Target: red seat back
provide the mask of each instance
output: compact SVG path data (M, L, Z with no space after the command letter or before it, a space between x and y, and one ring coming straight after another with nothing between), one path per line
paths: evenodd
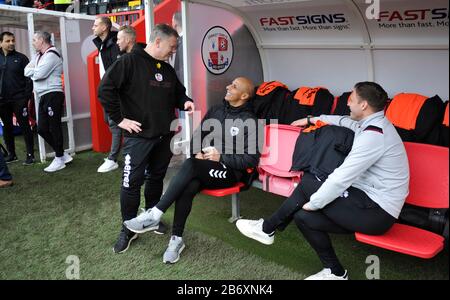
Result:
M292 165L292 157L295 147L296 141L301 131L301 128L288 125L276 124L270 124L265 126L265 139L262 153L260 161L260 167L269 166L274 169L284 172L289 172Z
M406 200L407 203L418 206L432 208L449 208L449 148L425 144L405 142L404 143L408 158L410 173L409 195Z

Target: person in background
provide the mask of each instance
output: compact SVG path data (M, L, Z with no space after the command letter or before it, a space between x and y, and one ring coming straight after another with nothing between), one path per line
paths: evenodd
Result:
M118 32L114 31L111 31L112 23L108 17L100 16L95 19L92 29L93 33L96 37L93 41L99 52L99 63L100 79L102 79L106 71L117 59L120 55L120 50L117 44L117 38ZM98 168L97 172L102 173L106 173L118 169L119 165L117 161L119 156L122 142L123 132L113 120L105 112L104 116L112 135L112 140L110 152L107 158L105 158L103 164Z
M184 82L183 61L183 47L182 24L182 17L181 12L178 11L173 14L172 21L172 26L177 32L179 34L177 51L170 57L169 61L172 66L173 66L179 79L182 83Z
M12 177L9 171L5 161L4 159L3 152L1 148L2 147L0 143L0 188L4 188L9 187L13 185L13 182Z
M62 124L61 120L64 108L64 95L62 83L62 76L63 68L61 55L51 41L51 35L47 32L39 31L34 33L32 43L34 48L37 52L35 59L30 62L25 68L25 76L30 77L33 81L34 85L34 89L39 99L38 118L38 134L52 147L55 152L55 157L52 163L43 171L51 173L64 169L68 163L72 162L73 158L64 151Z
M13 118L13 113L20 126L25 142L27 154L23 165L30 165L35 162L34 153L34 139L32 130L29 121L29 110L28 105L29 101L32 97L33 85L32 81L24 75L25 68L29 62L27 56L15 50L15 37L13 33L9 32L2 32L0 35L1 54L0 52L0 117L3 122L3 135L6 146L9 153L7 157L4 158L6 163L10 163L18 160L16 154L14 135Z
M119 50L123 53L130 53L132 49L136 43L136 32L134 28L130 26L122 26L119 31L117 35L117 44L119 48Z

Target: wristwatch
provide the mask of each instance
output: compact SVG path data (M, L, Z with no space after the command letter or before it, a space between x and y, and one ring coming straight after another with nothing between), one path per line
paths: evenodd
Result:
M309 115L305 118L307 118L307 123L309 126L314 125L311 121L311 117L312 118L314 117L311 115Z

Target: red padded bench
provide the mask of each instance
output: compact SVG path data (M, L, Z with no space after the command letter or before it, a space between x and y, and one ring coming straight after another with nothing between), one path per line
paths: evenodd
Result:
M229 222L232 223L236 221L241 218L240 213L240 209L239 194L241 190L245 185L244 183L238 183L234 186L229 188L221 189L205 189L201 191L201 193L206 195L218 197L222 197L230 195L232 196L232 215L229 219Z
M425 144L405 142L405 146L408 157L410 172L409 194L405 202L417 206L429 208L449 208L449 148ZM412 226L396 223L389 231L382 235L374 236L360 233L356 233L355 236L358 241L401 253L426 259L431 258L438 254L444 247L444 237L435 233Z

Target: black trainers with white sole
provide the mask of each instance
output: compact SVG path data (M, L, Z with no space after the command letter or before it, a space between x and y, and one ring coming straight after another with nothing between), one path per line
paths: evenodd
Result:
M158 235L162 235L166 234L168 230L168 226L161 221L160 222L157 229L153 231L154 233Z
M132 241L138 238L138 234L134 233L123 227L120 233L117 241L114 247L113 246L113 251L118 254L120 254L126 252L131 244Z

